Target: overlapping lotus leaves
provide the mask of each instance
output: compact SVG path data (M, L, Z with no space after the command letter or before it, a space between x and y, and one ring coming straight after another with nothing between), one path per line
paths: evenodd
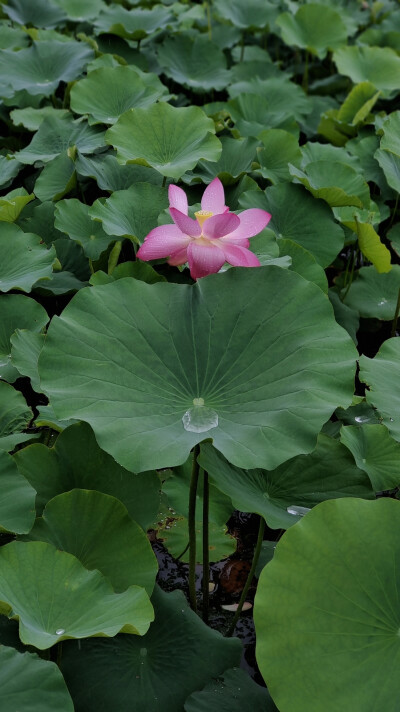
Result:
M13 712L18 709L34 712L74 712L73 703L62 675L57 665L34 654L26 652L22 654L13 648L0 645L0 704L3 712Z
M22 432L29 424L33 417L32 411L28 407L22 394L14 389L11 385L0 380L0 449L7 452L12 451L17 444L23 442L32 438L32 435L26 434Z
M34 4L29 0L7 0L7 2L2 4L2 9L8 16L11 20L22 25L32 24L34 27L51 29L56 27L66 19L65 14L59 6L57 2L53 0L35 0Z
M8 21L3 19L4 20L0 20L0 49L12 49L17 50L27 46L31 42L28 34L18 27L12 27Z
M249 136L258 137L260 133L268 128L280 128L294 134L297 138L299 132L297 124L292 115L288 113L287 108L279 108L275 111L270 111L269 103L267 97L263 95L255 93L241 94L228 102L227 108L238 132L245 137Z
M47 163L68 150L78 148L81 153L90 155L95 149L104 145L104 132L97 127L91 127L82 119L74 121L71 116L60 118L56 116L49 116L43 120L29 145L15 154L20 162L27 164L33 164L37 161Z
M167 549L172 556L185 563L189 563L189 549L188 520L184 517L175 517L171 513L171 520L168 525L162 524L158 529L157 537ZM217 524L210 520L208 527L209 555L209 562L217 562L230 556L235 553L237 546L237 542L235 538L228 534L228 530L226 525ZM196 564L203 564L203 524L200 511L198 514L199 519L195 522L196 544Z
M273 20L277 13L273 4L268 1L262 0L250 0L244 4L239 0L215 0L213 7L218 15L225 19L230 20L234 26L242 29L259 28L264 28Z
M400 478L399 466L400 458L400 444L391 437L386 427L382 425L364 424L360 426L344 426L341 430L341 441L352 453L358 467L367 473L376 492L392 489L400 485Z
M336 321L348 332L356 345L358 342L357 337L360 321L358 310L353 309L341 300L339 295L332 287L329 291L329 298L333 307Z
M89 280L93 286L108 284L118 279L122 279L128 277L141 280L149 284L167 281L165 277L160 274L152 267L147 263L138 260L134 262L132 261L125 262L118 264L112 272L112 274L107 274L100 270L94 273Z
M241 712L250 706L253 712L278 712L267 690L254 682L246 672L238 667L227 671L217 679L209 683L199 692L193 693L186 701L184 707L185 712L209 712L217 708L219 712Z
M204 92L212 89L223 90L229 82L230 77L225 56L220 48L203 35L198 35L192 40L189 36L179 35L175 37L167 38L158 49L158 62L164 73L173 80L196 91Z
M68 19L75 22L82 22L92 20L97 17L101 10L105 9L106 6L103 0L87 0L83 3L79 0L53 0L65 13Z
M257 637L257 661L273 698L280 709L290 712L320 712L322 707L326 712L336 712L337 708L361 712L375 708L395 712L397 708L397 685L393 670L400 653L398 598L400 557L398 534L400 523L400 502L384 498L373 502L356 499L341 499L324 502L308 514L279 540L274 557L261 574L255 600L254 613Z
M12 183L13 179L17 176L22 167L21 163L12 157L7 157L0 154L0 171L1 175L0 180L0 185L3 189L7 187Z
M256 147L259 143L253 138L241 138L235 139L225 136L221 136L220 140L222 147L222 152L218 161L214 162L204 161L200 161L194 171L194 176L200 176L204 182L208 183L217 176L225 186L233 184L239 178L243 176L246 172L251 170L253 160L256 160Z
M35 444L15 453L14 458L20 471L37 491L36 509L39 516L48 501L61 494L75 488L100 491L118 499L125 505L131 518L140 524L145 531L154 523L159 507L160 493L160 481L155 471L133 476L119 465L106 453L100 449L89 426L84 423L78 423L66 428L58 437L54 447L50 449L43 445Z
M50 161L45 165L36 182L34 188L35 195L43 202L52 200L57 201L76 187L76 181L75 164L72 158L68 154L68 150Z
M360 380L368 386L366 397L368 402L379 410L383 418L384 423L395 440L400 441L400 396L398 391L394 386L398 381L400 369L400 341L395 337L384 342L375 357L371 359L363 355L360 359Z
M7 530L7 531L20 534L29 532L33 525L35 517L35 502L36 492L27 481L19 472L16 465L11 456L0 449L0 530Z
M239 198L241 208L251 208L256 207L264 209L270 212L272 216L269 226L279 238L290 239L310 251L320 265L326 268L334 259L344 244L344 233L340 226L334 221L331 211L321 200L317 200L301 186L287 183L283 183L267 189L264 194L259 191L246 192ZM286 209L289 204L292 210Z
M364 267L359 270L356 278L352 283L347 295L344 300L345 304L359 312L362 317L369 318L374 318L384 320L393 320L395 313L397 300L400 287L400 265L393 265L389 273L379 274L374 267Z
M316 449L310 455L300 455L290 460L271 471L258 469L246 471L233 466L208 443L202 445L199 460L201 466L208 471L214 485L231 498L235 507L241 511L254 512L263 517L270 528L287 528L296 523L300 517L287 511L292 505L310 508L326 499L357 496L369 499L374 497L368 477L356 467L353 459L342 445L335 439L320 434Z
M79 114L87 114L92 117L98 122L106 124L114 124L122 113L131 108L138 107L146 108L168 93L156 75L149 73L139 73L133 66L102 67L91 72L88 77L74 84L71 91L71 110Z
M214 122L205 116L204 112L198 107L193 106L181 108L176 108L164 102L160 102L146 109L133 109L123 114L114 126L106 132L106 141L117 149L118 160L122 163L137 163L153 167L163 175L177 179L186 171L194 168L201 158L216 162L221 155L221 144L214 134L215 130Z
M116 238L105 233L100 223L91 219L89 212L89 206L76 199L70 199L58 202L56 206L54 224L57 229L69 235L69 237L82 247L86 256L91 259L97 260L101 255Z
M119 635L111 640L101 639L80 641L79 647L73 642L64 643L61 668L74 702L76 712L93 712L101 708L103 712L130 709L133 700L136 707L143 712L153 712L160 704L165 712L175 712L182 708L187 697L196 690L202 689L212 678L216 678L228 668L238 665L241 653L241 642L234 638L224 638L216 631L206 626L197 615L191 611L182 592L164 593L157 586L152 597L156 618L145 637Z
M125 467L138 471L180 464L186 460L192 447L206 437L212 437L215 447L238 467L275 467L292 456L313 450L318 432L335 407L349 404L353 386L355 352L350 337L333 321L331 308L319 288L291 272L274 267L252 270L229 269L225 274L202 279L193 286L166 284L148 285L128 279L81 291L59 317L53 320L39 362L42 385L59 418L79 418L91 424L100 445ZM285 377L280 376L283 359L285 363ZM155 432L159 448L153 450ZM256 309L256 303L263 303L264 310Z
M129 236L137 242L142 243L145 237L157 222L159 214L169 206L167 190L165 188L147 183L136 183L126 190L116 191L105 201L101 199L97 200L89 210L88 214L92 221L101 221L104 232L113 236Z
M284 239L280 239L278 243L280 256L289 255L291 260L291 264L289 268L302 276L306 279L317 284L326 294L328 291L328 282L323 268L319 265L314 256L310 252L300 245L292 240Z
M8 224L0 227L0 291L7 292L15 288L29 293L34 285L39 279L48 278L52 275L52 266L56 257L54 247L47 248L42 244L39 236L24 232L14 224Z
M123 38L137 41L145 38L145 37L158 29L164 29L172 19L172 15L169 9L159 4L150 9L139 8L132 10L128 10L119 5L113 4L105 9L94 22L95 30L99 33L111 33Z
M48 316L44 308L36 301L26 296L25 295L2 295L0 303L0 321L1 325L0 338L0 377L5 380L13 383L19 374L10 362L11 354L11 349L10 338L16 329L26 329L33 332L39 333L46 324L48 320Z
M298 121L304 121L304 117L312 111L312 104L310 99L304 92L301 87L293 82L286 76L272 77L264 79L253 75L250 69L248 75L245 79L240 79L236 78L235 82L228 87L229 96L233 98L242 95L242 100L246 103L246 94L262 95L267 99L268 113L267 121L270 122L271 118L271 114L278 118L282 121L289 116L293 116ZM235 68L231 70L233 73L237 70L240 65L235 65Z
M59 551L49 543L39 542L13 542L0 549L0 611L19 621L19 633L22 642L42 650L68 638L80 638L98 635L112 637L121 631L132 634L145 635L153 618L153 608L144 589L133 585L122 593L115 593L109 582L97 571L87 571L75 557L65 551Z
M288 168L288 163L299 166L302 157L297 138L286 131L279 129L270 129L260 133L259 138L264 147L258 151L258 159L260 163L260 172L263 177L269 179L272 184L291 180L291 176Z
M107 154L102 154L90 156L86 156L79 154L76 163L76 168L79 174L85 176L89 176L95 179L102 190L110 191L117 191L129 188L133 183L140 182L145 182L157 185L161 185L163 178L157 171L150 167L134 164L121 165L113 155Z
M65 109L57 109L50 105L39 108L28 107L21 109L16 109L10 112L10 116L15 126L23 126L32 132L37 131L40 125L45 118L49 116L64 118L70 114L69 110Z
M41 392L40 387L40 383L37 364L40 351L44 343L45 335L24 329L16 329L10 338L11 348L11 363L20 374L30 378L32 387L37 393Z
M340 13L333 8L326 4L308 3L299 7L294 15L288 12L283 13L276 19L275 24L280 28L283 41L290 46L294 45L305 49L322 59L326 56L327 52L345 44L349 33L348 28L341 18ZM325 18L321 24L321 17Z
M77 78L82 72L86 64L94 55L93 50L86 44L74 41L62 42L54 40L44 41L34 42L31 47L17 51L5 50L0 50L0 80L4 79L6 83L12 86L14 92L25 90L32 95L50 96L57 88L61 80L67 82Z
M336 50L333 55L333 59L337 66L339 73L349 77L356 84L361 82L368 81L386 94L389 92L400 88L400 59L394 50L387 47L349 46L344 46Z
M14 222L18 217L25 206L34 199L34 194L28 194L24 188L20 188L14 190L0 198L0 222Z
M73 490L57 496L47 503L41 518L37 519L33 528L24 540L41 541L53 544L56 548L74 555L89 570L98 569L111 583L116 592L124 591L131 585L143 587L150 596L154 588L155 578L158 568L156 559L146 535L140 526L130 518L126 508L118 499L100 492L80 489Z
M301 183L317 198L325 200L331 207L353 205L360 208L368 208L370 203L369 187L363 178L350 166L339 162L317 161L312 163L308 163L304 172L294 166L289 165L289 171L296 181Z

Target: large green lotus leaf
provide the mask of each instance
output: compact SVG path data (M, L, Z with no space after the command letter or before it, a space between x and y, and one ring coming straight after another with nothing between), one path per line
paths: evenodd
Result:
M50 105L39 108L28 107L21 109L16 109L10 112L10 116L15 126L23 126L30 131L37 131L40 125L45 118L49 116L54 116L58 118L64 118L70 114L69 110L65 109L57 109Z
M382 425L366 425L360 426L342 426L340 435L341 441L352 453L358 467L367 473L376 492L396 488L400 483L400 472L399 468L400 456L400 444L391 437L386 427Z
M74 22L83 22L92 20L97 17L101 10L105 9L105 4L103 0L86 0L83 4L81 0L51 0L64 11L68 19Z
M59 549L74 555L89 570L97 569L109 579L115 591L120 593L132 585L142 586L150 596L153 590L158 567L157 562L148 539L142 528L130 518L126 508L118 499L100 492L80 489L73 489L72 491L58 495L47 503L41 518L37 519L33 528L24 540L46 541Z
M157 185L161 185L163 178L157 171L150 167L134 164L121 165L113 155L107 154L102 154L90 156L86 156L79 154L76 163L76 170L81 175L91 177L97 181L99 188L106 191L117 191L127 189L134 183L141 182L145 182Z
M135 636L119 635L111 640L101 639L80 641L79 647L74 642L64 643L61 667L77 712L126 712L135 709L145 712L151 712L162 707L163 712L176 712L181 709L189 694L204 687L212 678L216 678L228 668L238 665L241 653L241 642L235 638L223 638L221 634L205 625L189 607L182 591L164 593L157 586L152 597L155 613L155 620L147 634L140 639Z
M242 136L247 136L258 137L261 132L268 128L280 128L294 134L297 138L299 132L297 123L288 109L287 102L283 108L279 106L275 111L273 104L270 110L268 97L258 93L243 93L228 102L226 106L235 124L235 128L239 131Z
M246 672L239 668L233 668L206 685L202 691L193 693L186 701L184 707L185 712L241 712L250 708L254 712L278 712L266 688L256 684Z
M256 270L232 269L220 275L212 275L191 286L162 283L150 285L129 279L80 291L59 317L53 318L39 362L43 390L49 396L56 414L59 418L78 418L91 424L100 445L125 467L138 471L181 464L186 460L192 447L206 437L212 437L215 445L233 463L242 467L274 467L293 456L313 449L317 434L335 407L348 404L353 390L355 348L349 337L335 322L330 304L319 288L293 272L275 267L261 267Z
M44 343L45 338L44 334L37 333L24 329L16 329L10 339L11 347L11 363L17 370L19 374L30 378L32 387L37 393L41 392L40 387L40 383L38 371L38 360L40 351Z
M37 511L40 515L46 503L58 495L76 488L101 491L118 499L125 505L131 518L140 524L144 530L154 523L159 508L160 494L160 483L156 472L147 472L134 476L119 465L106 453L100 449L89 426L84 423L78 423L66 428L58 437L54 447L50 449L43 445L35 444L17 452L14 456L20 471L37 491Z
M243 30L253 28L264 28L273 21L277 13L274 5L266 0L250 0L244 3L239 0L215 0L213 4L213 8L218 15L225 19L230 20L234 26L238 27Z
M159 29L165 29L172 19L172 15L169 9L159 4L150 9L140 8L133 10L128 10L117 4L113 4L105 9L94 22L94 27L98 34L103 33L107 33L114 34L122 38L139 41Z
M229 82L230 74L227 68L226 58L222 50L206 36L198 34L193 40L187 35L180 35L168 38L158 47L158 62L164 74L178 83L195 91L206 92L212 90L223 90Z
M33 3L29 0L7 0L7 2L2 4L2 9L8 16L11 20L21 25L26 25L31 24L35 27L40 28L55 28L66 19L65 14L54 0L37 0Z
M262 141L264 148L258 150L258 158L260 165L260 171L262 176L274 184L284 181L291 181L291 176L288 167L289 163L299 167L302 155L296 137L286 131L279 129L270 129L260 133L258 138Z
M186 171L192 169L201 158L217 162L223 148L215 135L215 123L197 106L177 108L162 102L146 109L132 109L121 116L115 125L106 132L106 141L117 149L117 156L121 163L138 163L151 166L163 175L177 179Z
M347 43L348 28L338 12L332 7L315 3L309 3L299 7L294 15L287 11L277 17L275 24L280 28L283 40L290 48L294 45L305 49L323 59L329 51ZM320 22L323 16L323 23Z
M310 252L322 267L328 267L343 247L344 235L342 228L334 221L331 210L323 201L316 199L301 186L287 183L283 183L267 189L265 193L258 191L251 191L244 194L240 199L241 208L249 208L258 207L271 212L272 218L269 226L279 238L289 239L299 244Z
M13 450L16 445L32 438L32 435L26 434L22 432L29 424L33 417L32 411L28 407L22 394L14 389L11 385L0 380L0 449L8 452Z
M377 408L383 417L383 421L392 436L396 441L400 441L400 397L398 389L394 386L398 381L400 370L400 340L395 337L384 342L376 356L372 359L363 355L360 359L360 380L368 385L367 402Z
M35 518L35 502L36 492L27 481L19 472L15 463L9 454L0 450L0 529L20 534L29 532L33 525Z
M208 184L216 177L218 176L225 186L230 185L234 183L247 172L251 170L252 164L256 157L256 147L258 144L257 140L253 138L242 138L234 139L223 135L220 139L222 147L222 154L217 162L200 161L192 175L201 177L204 182ZM186 182L186 177L181 178Z
M292 240L284 239L280 239L278 243L280 256L290 255L291 260L291 264L289 268L302 276L306 279L317 284L326 294L328 291L328 282L325 272L321 266L310 252L300 245Z
M25 329L37 333L41 331L48 321L48 316L44 308L34 300L26 296L25 295L2 295L0 302L0 378L12 382L18 377L19 373L12 365L10 361L11 355L11 351L10 338L16 329Z
M277 116L281 121L283 115L288 113L298 121L304 121L304 117L311 112L312 106L310 99L304 92L302 88L291 81L288 77L282 76L265 79L256 76L249 70L249 78L237 81L229 86L228 91L231 99L241 94L260 94L266 98L268 109L268 121L271 121L271 114Z
M13 222L18 219L21 212L25 206L34 199L34 194L28 194L24 188L18 188L5 195L0 198L0 222Z
M15 52L11 50L0 50L0 80L4 77L7 83L11 85L15 92L25 90L31 95L39 95L50 96L57 88L60 81L68 82L78 77L82 72L86 64L94 55L93 51L87 44L73 41L63 42L53 40L33 43L31 47Z
M369 318L373 318L390 321L394 318L400 283L400 265L393 265L389 273L379 274L373 266L369 267L364 267L359 270L357 278L353 281L347 294L344 300L346 305L358 311L362 317Z
M91 127L81 119L74 121L71 116L61 118L50 116L44 119L29 145L15 154L20 162L27 164L33 164L37 161L47 163L70 149L78 148L82 154L93 153L95 149L104 145L104 132L96 127Z
M113 636L122 631L132 634L145 635L153 618L153 609L145 589L133 585L122 593L114 593L112 586L99 572L86 570L77 558L66 552L57 550L54 546L45 542L13 542L0 549L0 611L15 619L19 619L19 633L22 642L45 650L61 640L94 636Z
M289 169L292 176L301 183L317 198L325 200L331 207L351 205L362 208L368 208L370 203L369 187L361 175L354 170L351 166L340 162L322 161L317 161L306 165L305 173L294 166L290 165Z
M34 189L35 194L42 202L58 200L75 188L76 182L75 164L68 154L68 152L64 152L45 165L38 178L35 184Z
M208 443L202 445L199 460L201 466L208 471L212 482L223 492L231 498L235 507L241 511L257 513L264 518L269 527L274 529L287 528L298 521L298 516L287 511L292 505L310 508L326 499L357 496L367 498L373 497L370 481L364 472L357 468L352 457L344 446L336 440L320 434L316 449L310 455L300 455L284 463L274 470L268 471L263 469L243 470L233 466Z
M5 188L9 186L22 168L22 164L13 157L11 157L0 155L0 171L1 175L0 180L0 184L1 188Z
M356 84L366 81L370 82L378 89L388 92L400 89L400 59L396 52L388 47L346 46L336 50L333 55L333 59L338 69L339 73L349 77Z
M34 654L26 652L22 654L13 648L0 645L0 705L3 712L13 712L20 710L26 712L74 712L73 704L62 675L57 665Z
M121 114L134 107L140 107L145 108L151 105L168 92L156 75L149 73L138 74L135 67L127 66L118 66L116 67L100 68L91 72L88 77L75 83L71 91L71 110L79 114L88 114L99 122L106 124L114 124Z
M333 500L322 503L285 534L279 542L273 559L262 572L257 589L254 610L257 639L256 655L261 672L279 709L289 712L335 712L339 709L355 712L377 709L396 712L398 705L397 677L392 673L397 667L400 651L399 625L400 621L398 594L399 588L400 553L398 533L400 522L400 503L383 497L373 503L357 499Z
M117 236L129 236L141 244L145 237L157 223L158 215L169 206L167 189L147 183L136 183L126 190L114 192L111 196L104 201L101 199L97 200L89 210L89 215L92 220L101 221L103 229L108 235Z
M41 244L40 236L24 232L14 224L7 224L0 227L0 291L7 292L13 289L18 289L29 293L37 280L50 277L52 273L52 266L56 257L54 247L47 248Z
M71 199L58 202L56 206L54 224L57 229L68 234L71 239L77 242L83 249L86 256L91 259L97 260L115 238L105 233L100 223L92 220L89 214L89 206L76 199Z
M2 19L4 20L0 20L0 49L9 49L18 50L30 44L30 39L28 34L19 27L13 27L8 20Z
M160 539L173 557L185 563L189 563L189 547L188 520L183 517L175 517L172 514L170 523L165 526L164 524L158 528L158 539ZM226 526L210 521L208 527L209 547L209 561L213 562L217 562L230 556L235 553L237 545L236 539L229 534ZM196 564L203 564L203 525L202 520L195 521L196 545Z

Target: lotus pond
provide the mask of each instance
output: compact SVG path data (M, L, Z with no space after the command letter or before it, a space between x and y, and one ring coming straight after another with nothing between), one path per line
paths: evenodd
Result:
M396 1L209 0L202 2L135 0L8 0L0 3L0 529L0 708L9 712L397 712L400 653L400 343L398 323L400 304L400 7Z

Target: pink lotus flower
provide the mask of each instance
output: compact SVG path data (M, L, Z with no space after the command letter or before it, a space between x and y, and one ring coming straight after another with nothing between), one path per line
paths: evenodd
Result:
M258 208L244 210L239 216L229 212L229 208L225 205L224 189L220 180L216 177L205 189L201 202L201 210L195 213L195 220L188 216L188 201L184 191L176 185L169 185L170 214L175 223L156 227L147 235L137 254L138 258L145 261L167 257L169 265L181 265L188 262L192 279L197 279L219 271L225 261L234 266L260 267L259 259L248 249L249 239L264 229L271 217L270 213Z

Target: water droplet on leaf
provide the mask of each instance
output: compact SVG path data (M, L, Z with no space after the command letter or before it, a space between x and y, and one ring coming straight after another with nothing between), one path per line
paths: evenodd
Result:
M200 404L196 404L184 413L182 420L185 430L198 433L205 432L218 426L218 414L213 409ZM203 399L194 399L194 401L199 401Z
M299 516L303 516L309 512L310 508L300 506L292 505L287 508L287 512L290 514Z
M64 629L61 628L56 630L56 635L61 635L65 633L65 629Z
M359 423L365 423L370 421L370 418L367 416L356 416L355 419L356 422Z

